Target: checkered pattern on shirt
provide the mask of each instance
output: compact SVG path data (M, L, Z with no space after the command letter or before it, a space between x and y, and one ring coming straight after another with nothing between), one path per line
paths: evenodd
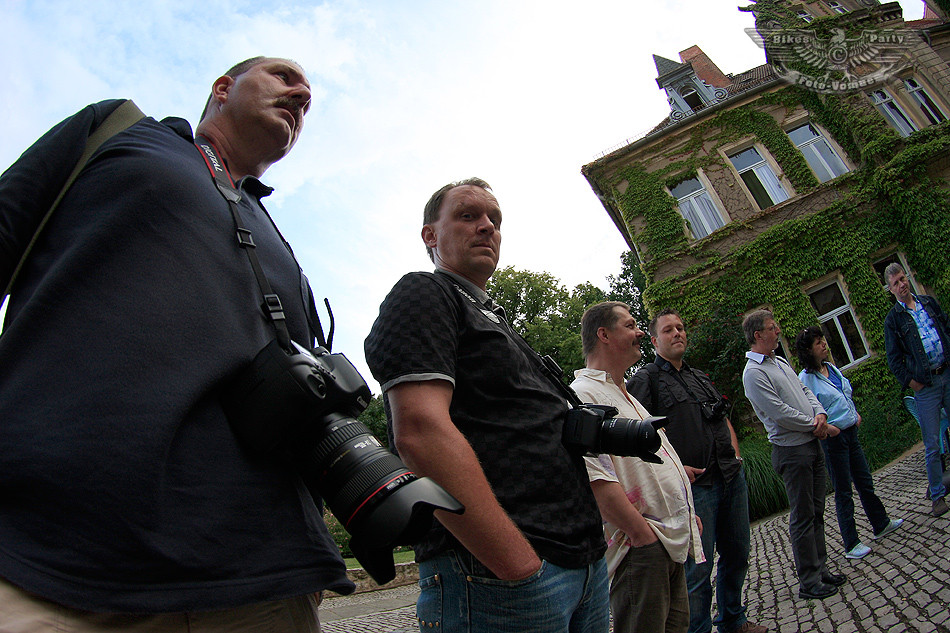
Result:
M938 367L944 363L945 359L945 355L944 351L937 327L919 299L915 299L915 304L916 308L913 310L907 309L907 311L913 318L917 326L919 335L925 351L932 368Z
M496 323L482 312L482 307L459 293L450 277L436 273L410 273L399 281L381 305L380 314L365 342L366 360L376 380L384 385L405 376L443 375L456 381L449 415L471 444L499 501L542 557L565 568L583 566L601 557L605 548L600 518L581 457L570 454L561 442L563 419L567 406L503 322ZM426 559L450 547L462 547L436 522L424 541L416 546L417 559Z

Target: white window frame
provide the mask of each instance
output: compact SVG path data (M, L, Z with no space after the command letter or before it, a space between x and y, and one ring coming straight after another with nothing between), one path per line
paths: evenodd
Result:
M926 123L931 125L935 125L947 120L946 116L934 99L930 95L920 81L913 77L909 77L902 80L906 91L923 116Z
M802 20L806 23L811 23L814 18L808 11L802 10L797 11L797 17Z
M728 163L738 175L738 179L748 194L754 205L763 210L781 203L791 198L793 194L788 191L782 181L781 172L771 160L770 154L757 143L743 147L743 146L728 150L725 154ZM771 201L770 205L761 206L755 196L746 183L742 175L750 170L754 173L759 183ZM750 149L755 151L759 155L760 161L740 170L733 162L732 158ZM775 192L781 195L780 199L776 199ZM770 176L773 182L768 182Z
M851 169L839 153L837 146L833 144L820 127L813 122L806 119L796 122L786 129L786 133L804 157L807 163L820 182L825 183L851 171ZM797 145L791 138L791 132L805 126L810 126L817 136ZM812 146L823 143L830 153L838 162L840 166L831 166L824 155ZM821 167L831 174L830 178L823 179L816 169L813 160L817 161ZM835 173L839 167L844 170L840 173Z
M843 370L856 365L870 358L871 349L856 314L853 309L846 287L839 276L835 275L828 279L819 282L807 288L805 292L809 299L809 303L815 309L811 299L812 295L831 286L836 285L844 301L844 305L837 307L826 313L818 315L818 321L823 326L827 323L829 328L833 327L838 334L847 355L847 359L834 358L838 368ZM849 314L856 327L857 333L864 348L864 355L855 357L855 350L851 350L851 345L838 318L844 314Z
M907 262L905 254L901 251L897 250L884 253L873 259L873 264L876 265L892 256L896 257L897 261L903 269L910 285L912 293L916 295L925 294L929 293L922 285L917 282L913 272ZM882 288L892 301L892 302L897 300L889 290L889 286L886 279L882 279Z
M830 0L826 2L830 10L834 12L840 14L846 14L849 12L848 9L843 6L838 2L834 0Z
M677 210L684 219L693 238L697 240L702 239L727 224L730 220L724 215L721 203L714 191L701 172L697 171L695 176L681 180L679 184L692 179L698 182L700 189L684 196L676 197L670 189L670 195L677 199ZM711 207L703 209L699 203L694 202L699 199L705 199Z
M880 87L871 91L869 95L876 108L885 118L888 122L902 137L906 137L919 129L912 119L909 117L900 105L884 87Z

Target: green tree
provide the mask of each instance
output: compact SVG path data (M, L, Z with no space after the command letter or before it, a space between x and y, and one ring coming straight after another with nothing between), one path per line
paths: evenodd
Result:
M606 300L623 302L630 306L631 314L636 320L641 329L646 333L650 318L642 299L642 290L646 284L646 279L637 259L636 253L631 250L621 254L621 271L617 276L608 275L607 279L609 290L606 295ZM631 373L644 364L653 360L655 352L648 333L641 342L643 358L629 373Z
M374 395L367 408L358 416L358 421L364 424L383 445L388 448L387 418L385 413L383 399L381 395Z

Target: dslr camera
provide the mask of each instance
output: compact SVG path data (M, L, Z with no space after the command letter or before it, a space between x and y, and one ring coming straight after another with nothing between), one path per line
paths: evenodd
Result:
M314 498L324 498L334 515L351 535L350 549L369 574L379 585L391 581L395 575L392 547L418 542L431 526L433 510L439 509L461 514L464 507L436 483L409 471L398 457L385 449L365 426L355 419L370 402L371 392L358 371L343 354L332 354L320 346L311 352L294 342L288 351L276 339L260 351L251 363L227 386L221 400L233 430L242 445L252 453L280 457L292 465Z
M714 425L721 423L725 418L728 406L728 400L724 397L720 396L717 400L699 403L703 419L707 424Z
M657 431L667 424L667 417L653 416L640 420L616 417L619 411L614 407L608 405L580 404L569 410L563 428L563 443L569 447L596 454L604 453L620 456L634 456L648 462L662 463L662 459L656 454L661 444L661 439Z
M615 417L620 413L614 406L582 403L575 391L563 382L563 370L550 355L537 356L540 362L539 368L571 405L564 422L562 433L562 443L570 449L583 453L599 454L603 453L620 456L633 456L652 463L663 463L656 453L661 445L661 438L657 431L668 423L666 417L652 416L642 420Z

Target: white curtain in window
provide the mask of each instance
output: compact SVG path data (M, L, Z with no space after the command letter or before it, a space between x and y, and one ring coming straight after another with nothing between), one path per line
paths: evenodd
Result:
M696 239L701 239L724 225L722 218L707 192L703 191L697 194L679 201L679 207L684 217L689 223L691 231Z
M772 200L773 204L777 204L785 200L789 197L776 176L770 167L766 162L753 167L753 170L759 179L768 194Z

